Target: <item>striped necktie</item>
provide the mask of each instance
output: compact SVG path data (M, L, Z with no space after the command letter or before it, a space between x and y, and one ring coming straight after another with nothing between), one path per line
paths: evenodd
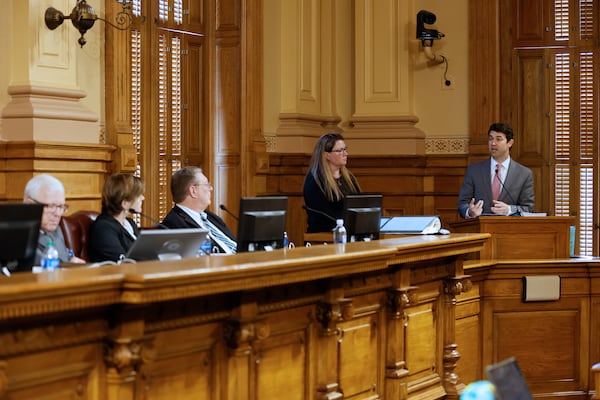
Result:
M237 247L237 243L231 239L226 235L217 227L208 220L207 214L203 212L200 215L206 229L208 229L210 237L214 240L225 253L230 254L235 254Z

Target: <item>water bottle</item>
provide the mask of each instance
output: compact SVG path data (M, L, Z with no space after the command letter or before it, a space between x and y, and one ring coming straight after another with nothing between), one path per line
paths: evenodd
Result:
M42 261L42 266L41 264L43 270L54 270L59 268L60 261L57 249L56 249L52 240L48 240L46 249L43 256Z
M201 244L199 251L199 256L203 256L205 255L207 256L211 254L212 242L209 234L207 233L202 243Z
M337 244L339 243L343 244L346 243L347 239L347 233L343 223L343 219L337 219L336 222L336 227L334 228L333 235L333 242Z
M289 241L288 236L286 231L284 231L283 234L283 248L287 248L289 245Z

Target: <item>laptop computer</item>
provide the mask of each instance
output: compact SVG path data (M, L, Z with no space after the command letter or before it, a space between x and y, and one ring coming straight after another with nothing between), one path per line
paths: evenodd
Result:
M411 233L422 234L430 234L437 233L441 227L441 222L439 216L394 216L392 217L382 217L380 220L380 233L386 233L407 234Z
M142 230L140 234L127 253L125 257L131 259L138 261L151 260L168 260L188 258L193 258L197 257L201 245L205 238L208 231L204 229L189 228L191 229L158 229Z
M495 385L496 393L496 398L500 400L532 400L533 398L522 372L519 367L515 357L510 357L504 360L486 367L486 374L489 380Z

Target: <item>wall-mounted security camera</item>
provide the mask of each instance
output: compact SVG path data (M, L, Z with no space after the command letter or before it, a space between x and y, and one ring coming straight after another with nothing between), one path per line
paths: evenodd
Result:
M416 30L416 38L421 40L422 46L432 46L434 40L440 39L444 37L444 34L435 29L426 28L425 25L430 25L436 23L436 15L431 12L424 10L420 10L417 15Z

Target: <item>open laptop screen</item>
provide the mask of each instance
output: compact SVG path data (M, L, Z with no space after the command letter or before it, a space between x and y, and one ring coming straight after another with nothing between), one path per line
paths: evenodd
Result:
M204 229L172 229L168 230L162 229L150 230L142 230L140 234L129 250L125 257L136 261L153 260L192 258L196 257L203 241L208 231Z

